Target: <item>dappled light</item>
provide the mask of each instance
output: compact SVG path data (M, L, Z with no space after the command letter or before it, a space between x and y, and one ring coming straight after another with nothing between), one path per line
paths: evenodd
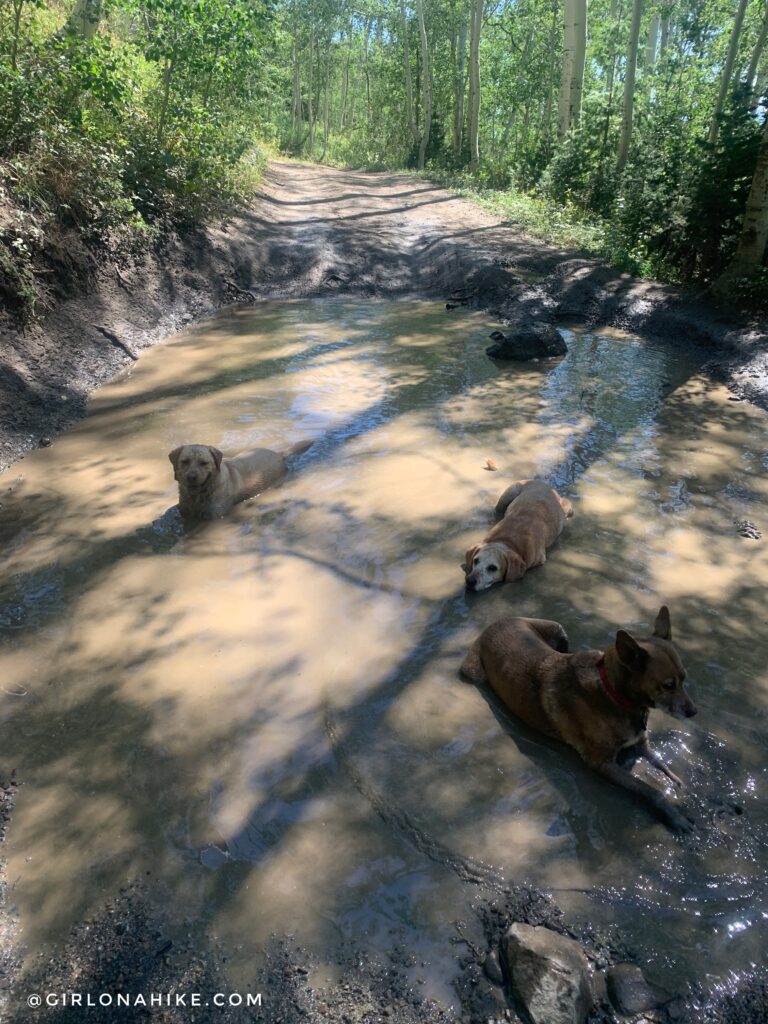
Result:
M148 876L171 920L189 916L201 947L215 934L229 946L231 977L246 977L273 932L290 930L328 962L339 945L360 940L386 949L392 927L438 964L454 920L469 909L477 885L532 882L584 917L621 920L628 941L652 962L656 976L694 977L703 956L717 977L765 943L767 818L758 798L768 726L768 676L754 637L764 629L765 545L736 531L742 519L766 525L764 417L703 378L693 355L623 336L564 330L570 353L562 360L498 368L482 352L491 324L467 310L447 316L436 304L328 301L273 303L235 311L168 341L94 396L90 417L2 477L0 620L4 752L24 778L8 847L9 873L29 949L58 939L128 879ZM653 712L650 725L663 756L688 782L701 828L690 838L676 840L641 807L590 774L574 754L512 722L490 694L457 679L458 664L478 631L503 614L529 615L562 621L575 648L607 645L619 625L646 633L661 602L668 604L700 715L682 724ZM481 595L465 594L461 564L466 548L489 532L496 500L509 481L542 475L574 502L575 515L539 570ZM316 440L280 485L239 506L228 519L184 532L167 451L188 440L214 444L229 453L258 445L278 449L306 437ZM721 814L726 799L745 806L740 818ZM750 907L749 925L722 939Z

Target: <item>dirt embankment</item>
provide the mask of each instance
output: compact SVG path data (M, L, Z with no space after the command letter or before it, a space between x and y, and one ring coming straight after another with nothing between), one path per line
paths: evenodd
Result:
M83 415L88 391L111 377L143 348L230 303L259 299L345 294L388 297L413 295L449 298L453 292L504 319L527 315L621 328L709 346L713 368L746 396L768 408L768 376L765 352L768 333L758 325L730 323L713 309L656 283L644 282L530 237L473 205L422 179L275 162L268 170L260 196L253 207L219 226L180 237L165 237L156 246L119 255L71 248L49 252L39 278L46 283L38 305L39 322L20 333L9 316L0 316L0 469L8 465Z
M709 346L713 367L746 395L768 408L768 377L763 351L768 335L756 325L735 325L704 305L660 285L640 281L527 236L474 206L421 179L274 163L253 208L215 228L181 237L166 237L155 247L122 254L56 250L39 269L45 285L38 323L21 333L0 309L0 469L8 465L83 415L89 390L108 379L143 349L187 324L233 302L339 294L389 297L415 295L465 301L507 320L525 316L616 327ZM160 922L139 894L128 893L87 928L74 931L64 959L50 962L41 980L61 990L93 972L119 990L126 973L153 983L182 978L209 990L218 980L216 963L201 964L194 975L185 974L188 950L178 949L179 963L173 962ZM333 992L317 994L308 987L309 968L301 958L278 949L263 980L267 990L281 994L264 1020L441 1021L450 1017L417 996L399 973L360 963ZM465 977L460 989L463 1020L515 1019L499 994L483 980L484 951L471 948L460 963ZM756 1020L765 1009L765 981L758 981L737 998L753 1001L699 1020ZM505 908L486 920L486 939L496 941L495 929L512 916L538 923L543 910L537 903ZM0 991L0 1016L16 966L0 919ZM0 841L16 781L0 776Z

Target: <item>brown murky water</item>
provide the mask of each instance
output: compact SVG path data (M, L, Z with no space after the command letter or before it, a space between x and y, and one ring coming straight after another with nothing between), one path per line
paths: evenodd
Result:
M2 558L0 646L3 761L23 779L8 845L10 879L29 951L57 941L128 878L149 875L178 926L189 917L201 940L215 933L231 948L233 976L246 975L271 932L291 932L330 961L339 942L386 949L397 933L432 964L429 984L448 1002L453 928L477 892L471 879L526 881L551 889L569 913L616 924L658 980L722 976L760 958L768 936L768 816L764 797L768 708L765 631L766 543L739 536L733 520L751 520L768 533L766 418L703 379L690 356L628 338L568 333L570 352L563 362L500 370L484 357L487 321L427 304L327 301L262 304L209 322L145 354L130 372L93 396L89 418L0 477ZM575 757L498 718L480 691L457 680L456 668L471 638L495 617L512 612L561 620L576 646L604 646L617 625L644 628L667 601L700 712L686 724L652 715L656 744L690 786L701 828L690 838L674 838L641 807L591 776ZM496 497L512 478L543 475L573 499L577 513L544 567L517 584L467 598L459 565L466 548L488 530ZM283 485L239 507L230 519L185 536L176 513L169 450L185 441L211 442L228 452L309 438L318 439ZM730 814L727 799L743 805L743 816ZM500 472L483 470L490 455Z

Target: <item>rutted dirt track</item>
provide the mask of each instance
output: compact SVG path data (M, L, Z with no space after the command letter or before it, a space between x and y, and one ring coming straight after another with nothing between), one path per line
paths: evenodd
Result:
M495 319L532 316L620 327L710 346L722 369L729 359L742 368L762 338L755 329L733 327L710 311L657 284L639 281L526 236L465 201L421 179L275 163L253 208L224 224L117 258L110 252L80 255L79 276L68 278L49 265L38 325L19 335L7 325L0 362L0 466L5 466L83 415L88 393L155 341L229 303L324 295L452 297L486 311ZM514 889L421 831L354 771L347 768L352 781L380 818L424 856L446 863L460 879L477 886L474 930L457 923L456 958L461 973L456 988L461 1017L440 1008L413 988L419 960L413 949L396 948L387 967L356 952L338 966L338 978L324 990L311 955L278 939L267 953L259 984L271 997L261 1019L273 1022L344 1020L366 1024L388 1017L402 1024L447 1021L517 1020L496 986L490 984L485 956L510 920L544 923L558 932L567 928L558 908L535 889ZM210 990L227 986L218 948L204 951L168 939L165 920L139 885L106 902L102 912L73 929L64 948L23 982L38 991L105 986L119 991L128 977L155 991L174 986ZM765 1010L765 982L759 978L738 991L730 1011L711 1004L705 1012L678 1001L649 1020L756 1021ZM617 938L590 924L576 930L597 968L629 955ZM14 765L0 763L0 834L17 782L8 773ZM0 918L0 1017L17 964L3 957L3 922ZM329 715L325 728L339 762L347 755ZM89 1015L56 1013L55 1020L104 1020L98 1009ZM18 991L7 1006L23 1008L15 1019L24 1020L24 992ZM155 1014L157 1020L182 1020L185 1014ZM216 1020L251 1019L234 1011ZM596 1009L593 1022L615 1018Z
M281 163L271 164L254 207L218 227L181 236L166 236L155 246L116 255L107 248L88 252L73 243L66 269L52 253L40 268L45 287L38 303L39 322L19 334L9 320L0 320L3 357L0 367L0 469L83 415L88 391L108 379L139 350L227 304L267 297L296 297L340 293L379 296L412 295L446 297L458 289L475 305L507 318L530 314L618 327L711 345L717 369L752 400L768 403L761 352L768 337L755 326L730 324L710 309L657 284L640 281L522 234L513 224L505 224L470 203L420 178Z

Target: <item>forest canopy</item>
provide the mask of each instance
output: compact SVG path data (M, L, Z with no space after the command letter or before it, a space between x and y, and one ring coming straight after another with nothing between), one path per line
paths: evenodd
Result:
M414 169L475 193L512 220L586 248L631 271L679 282L710 284L739 299L768 291L765 261L768 232L768 0L591 0L262 0L5 0L0 14L0 268L22 288L27 252L53 229L75 229L85 234L198 223L249 199L270 147L299 158L367 168Z

